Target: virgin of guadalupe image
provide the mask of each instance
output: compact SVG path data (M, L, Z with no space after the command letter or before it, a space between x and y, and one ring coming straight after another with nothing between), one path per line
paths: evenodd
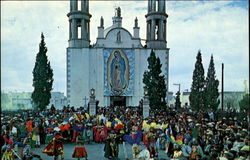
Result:
M119 94L123 93L124 89L125 89L127 84L126 83L125 76L126 66L124 58L121 55L118 51L115 51L114 53L114 57L111 63L111 73L110 71L111 82L110 87L111 85L111 89L115 94Z

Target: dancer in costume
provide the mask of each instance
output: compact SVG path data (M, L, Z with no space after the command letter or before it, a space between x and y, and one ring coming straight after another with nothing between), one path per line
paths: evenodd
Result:
M10 145L5 145L2 149L2 160L13 160L13 156L14 156L11 150Z
M78 134L79 132L83 132L84 128L83 124L79 121L76 121L76 123L73 127L74 133L73 131L73 135L72 142L75 142Z
M117 159L119 154L119 147L117 141L117 137L114 131L112 130L108 135L107 139L105 143L104 150L105 154L104 157L110 159Z
M92 124L91 123L87 123L86 126L86 128L83 133L84 133L84 142L88 143L88 144L92 143L90 142L93 141L93 135Z
M147 133L146 138L148 141L148 145L146 146L150 153L150 157L153 158L158 156L156 145L156 141L157 139L156 135L154 131L154 129L155 128L151 127L149 132Z
M12 138L7 134L9 133L5 133L4 137L3 135L4 144L1 149L2 149L3 154L2 156L2 160L12 160L13 158L13 154L12 150L13 146L13 142Z
M135 148L138 144L139 145L142 139L142 132L140 131L138 131L138 127L137 126L133 126L132 129L131 133L129 134L124 135L123 137L124 141L132 145L132 149L133 157L134 158L136 157Z
M63 138L60 133L61 132L57 132L53 139L52 139L42 152L47 154L49 156L54 156L54 160L58 160L58 158L60 155L61 159L62 160L64 159L63 146Z
M80 158L84 158L84 156L86 160L87 160L87 153L86 149L83 144L84 139L83 134L83 132L79 132L76 140L76 146L74 152L72 156L74 158L78 158L78 160L80 160Z
M32 146L30 147L34 148L32 147L39 148L40 146L40 141L39 128L37 123L36 122L35 126L32 131Z

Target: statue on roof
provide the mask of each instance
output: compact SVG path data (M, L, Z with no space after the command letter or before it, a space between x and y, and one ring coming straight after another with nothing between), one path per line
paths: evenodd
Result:
M138 27L138 20L136 16L135 21L135 27Z
M116 9L116 15L117 17L121 17L121 8L119 7L117 8Z

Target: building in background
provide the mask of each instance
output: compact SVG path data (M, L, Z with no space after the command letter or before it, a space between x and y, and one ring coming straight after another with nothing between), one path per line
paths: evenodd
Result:
M1 109L4 110L8 110L27 109L31 109L33 108L31 96L32 93L30 92L11 92L5 93L1 92ZM66 96L64 96L64 93L60 92L52 92L51 95L50 104L48 105L48 109L53 103L57 110L58 109L62 109L62 107L68 105L68 102Z
M234 109L238 110L240 109L239 104L239 103L243 98L243 97L246 93L247 92L239 91L225 91L224 94L224 110ZM221 92L219 96L220 102L221 100ZM221 102L219 105L219 108L221 108Z
M224 94L224 108L225 110L234 109L239 110L239 103L243 98L243 96L247 93L243 91L225 91ZM190 93L191 92L182 92L180 96L181 106L184 107L189 107L190 105L189 97ZM170 104L174 105L175 103L175 95L174 95ZM221 93L220 93L218 98L220 101L221 102ZM221 108L221 103L219 104L219 108Z
M51 96L50 103L48 106L48 108L50 108L52 104L57 108L55 109L61 109L64 107L62 106L67 106L68 104L68 102L66 96L64 96L64 93L60 92L52 92Z

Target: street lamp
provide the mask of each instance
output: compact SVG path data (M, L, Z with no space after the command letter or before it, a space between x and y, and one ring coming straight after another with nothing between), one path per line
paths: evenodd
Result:
M91 96L94 96L95 94L95 89L92 88L90 91Z
M173 85L178 85L179 89L179 94L180 92L180 88L181 84L179 82L178 84L174 83Z
M175 98L179 97L179 102L180 100L180 88L181 84L179 83L175 83L172 85L178 85L179 89L178 87L178 91L176 95L177 97ZM179 107L181 107L181 105L179 103ZM177 108L177 103L176 105L176 110Z
M147 96L148 94L148 90L146 86L144 88L144 96Z

